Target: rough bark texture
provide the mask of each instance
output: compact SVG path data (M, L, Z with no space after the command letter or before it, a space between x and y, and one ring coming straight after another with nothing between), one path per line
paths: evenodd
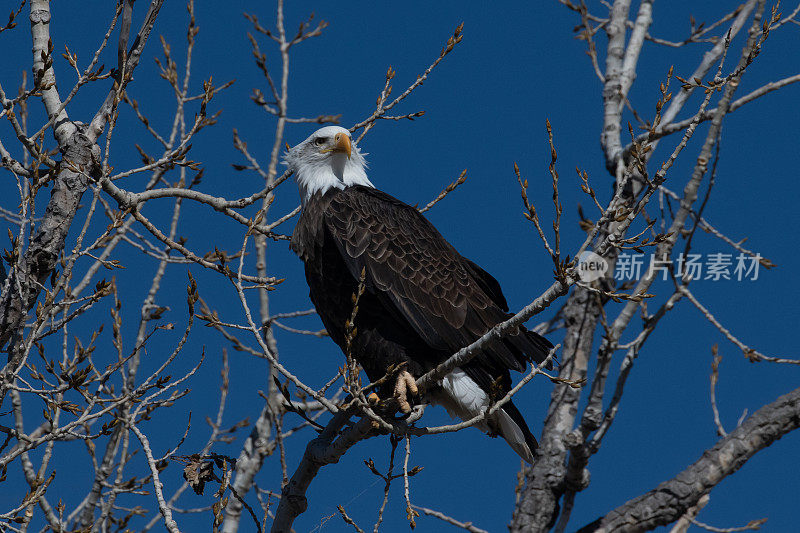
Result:
M27 313L35 303L44 284L53 271L64 248L67 235L83 194L88 186L89 175L96 175L99 170L99 147L90 141L79 129L67 140L63 149L63 158L53 183L51 197L42 220L19 266L5 281L0 310L0 347L5 347L14 336L19 334ZM6 372L14 373L15 341L9 345L10 368Z
M269 402L265 402L260 415L254 425L250 434L243 444L242 449L236 461L236 476L232 485L238 494L246 494L253 486L256 474L260 471L266 458L272 454L276 446L275 440L271 438L273 419L272 413L281 408L275 404L271 409ZM222 529L223 533L236 533L240 524L240 520L244 507L239 499L231 498L225 510L226 516Z
M550 407L533 466L527 471L526 486L522 499L516 509L510 528L510 532L527 531L547 531L553 524L559 510L559 500L565 488L564 483L566 471L565 463L568 450L564 437L574 426L581 390L557 383L552 393ZM585 379L599 312L597 298L585 289L576 288L570 297L562 312L567 328L559 377L570 380Z
M724 478L734 473L759 451L767 447L784 435L800 427L800 387L763 407L751 416L739 427L717 443L714 447L704 452L701 458L673 478L660 484L653 490L613 510L605 516L581 529L579 533L600 532L604 533L617 532L622 533L647 531L677 520L707 494Z

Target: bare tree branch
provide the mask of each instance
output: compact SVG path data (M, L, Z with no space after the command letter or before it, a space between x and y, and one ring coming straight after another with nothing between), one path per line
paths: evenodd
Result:
M310 484L322 466L337 462L348 449L365 438L369 437L374 430L373 422L368 418L364 418L349 428L342 431L342 427L352 415L352 411L340 411L331 420L319 436L309 442L300 464L287 485L283 488L281 500L275 515L271 531L275 533L290 532L295 518L306 510L308 503L305 494Z
M677 520L726 477L734 473L759 451L769 446L784 435L800 427L800 389L796 389L755 412L737 428L704 453L702 457L675 477L660 484L653 490L611 511L607 515L580 529L579 533L598 533L647 531Z

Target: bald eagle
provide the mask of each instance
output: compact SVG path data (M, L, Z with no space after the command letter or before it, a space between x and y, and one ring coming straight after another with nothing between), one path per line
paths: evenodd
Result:
M375 188L365 174L366 162L345 128L330 126L321 128L286 153L285 162L293 172L301 195L302 210L291 240L291 248L303 260L310 297L328 333L344 352L346 344L345 326L353 311L352 295L357 292L362 274L366 277L355 321L357 332L349 348L372 382L386 375L388 368L402 363L396 382L381 392L393 394L404 412L410 411L409 396L418 394L413 380L436 366L460 349L478 339L492 327L510 317L508 305L497 281L479 266L459 254L418 210ZM510 370L523 372L529 362L542 363L553 345L537 333L523 329L491 344L470 361L450 373L426 397L433 403L443 405L452 416L470 420L503 396L511 389ZM477 427L493 436L501 435L516 453L531 464L537 443L517 408L510 401Z

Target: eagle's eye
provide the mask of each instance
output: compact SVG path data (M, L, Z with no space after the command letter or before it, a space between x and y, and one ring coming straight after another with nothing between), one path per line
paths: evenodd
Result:
M317 137L314 141L314 144L318 146L320 146L324 145L326 141L325 138L321 137Z

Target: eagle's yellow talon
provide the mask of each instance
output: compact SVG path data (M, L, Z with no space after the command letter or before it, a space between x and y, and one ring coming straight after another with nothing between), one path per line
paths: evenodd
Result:
M415 395L419 392L412 374L406 371L401 371L398 375L394 389L394 397L397 401L400 409L403 413L410 413L412 409L408 399L408 393Z

